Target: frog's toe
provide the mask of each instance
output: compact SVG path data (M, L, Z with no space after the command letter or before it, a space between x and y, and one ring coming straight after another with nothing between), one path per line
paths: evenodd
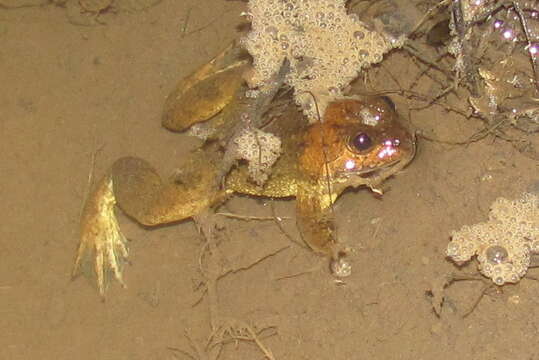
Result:
M98 290L101 296L104 296L106 279L106 274L111 272L118 282L125 288L121 270L122 263L127 259L128 253L126 245L126 239L120 230L119 225L114 212L114 208L116 201L112 189L112 180L108 175L99 183L98 188L88 200L81 218L81 238L73 271L73 277L79 273L82 264L89 256L94 257L94 269L97 279Z

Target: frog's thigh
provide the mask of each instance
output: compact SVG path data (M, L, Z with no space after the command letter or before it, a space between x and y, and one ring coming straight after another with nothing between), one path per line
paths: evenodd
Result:
M296 201L296 207L297 225L305 243L315 251L333 258L337 258L338 254L337 243L334 234L334 223L330 209L321 202L319 197L299 192Z
M210 207L218 194L210 194L218 190L212 190L213 180L210 173L206 176L202 175L192 184L180 184L173 182L163 182L159 175L149 163L142 159L134 157L125 157L116 161L112 167L111 174L114 195L118 206L127 214L142 224L150 226L177 221L191 217Z
M193 73L180 81L176 87L166 100L164 108L162 122L163 126L172 131L183 131L195 124L208 120L217 114L233 101L244 82L243 74L248 65L248 61L240 59L234 56L238 49L230 48L208 64L204 65ZM227 56L226 51L233 53Z

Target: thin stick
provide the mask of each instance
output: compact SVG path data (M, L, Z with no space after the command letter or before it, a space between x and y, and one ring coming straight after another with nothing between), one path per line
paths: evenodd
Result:
M484 285L479 295L472 305L462 316L462 318L465 318L469 316L475 309L481 301L484 296L486 293L486 291L494 286L492 283L490 283Z
M183 32L180 37L180 38L184 38L188 36L199 32L204 30L214 24L217 20L221 19L224 15L232 11L234 11L234 9L229 9L217 17L214 18L204 25L189 32ZM186 19L184 23L185 25L185 30L187 26L187 20L188 22L190 15L190 11L188 15L186 15Z
M252 339L256 344L262 352L263 352L267 359L271 360L275 360L275 357L274 357L272 352L261 342L258 336L250 326L246 326L246 329Z
M298 241L291 236L284 228L275 213L275 209L273 201L270 204L270 206L273 218L280 231L293 243L305 249L307 249L307 248L302 241Z
M253 262L252 263L245 266L242 266L234 268L230 268L226 270L216 277L216 280L219 280L229 275L229 274L233 274L250 269L261 263L267 259L276 255L281 252L290 248L290 247L291 246L287 245L263 256Z
M248 216L225 212L219 212L215 214L218 215L236 219L248 221L254 220L263 221L271 221L275 220L279 221L284 220L288 220L292 219L290 217L270 216Z
M412 36L423 24L424 22L432 16L432 14L440 8L446 6L450 3L451 0L445 0L441 1L437 4L429 9L416 25L413 29L408 36Z
M429 102L428 106L433 105L443 106L445 110L454 112L461 115L466 118L469 118L470 116L465 110L459 109L449 105L445 104L437 103L437 99L429 97L430 96L415 91L403 89L397 90L387 90L379 91L372 93L363 93L363 95L375 95L392 94L396 94L405 97L411 96L421 101ZM424 108L413 108L409 110L421 110Z
M426 104L420 107L411 108L410 110L422 110L428 107L449 93L454 90L456 90L456 84L453 84L440 92L440 93L433 98Z
M462 141L452 141L432 138L427 136L423 134L417 134L421 137L428 141L441 143L451 145L467 145L479 141L483 139L487 136L492 133L505 122L508 120L506 119L502 119L497 123L491 126L478 131L472 135L466 140Z
M420 60L422 62L440 71L446 76L451 79L453 77L451 72L443 68L439 65L435 61L424 55L414 47L408 42L404 44L403 49L413 56Z
M308 274L318 270L319 266L316 267L309 270L299 272L287 275L284 275L273 279L277 281L290 279Z
M534 74L536 89L539 90L539 76L536 62L536 58L531 52L532 42L530 41L531 37L527 22L523 12L518 2L513 0L513 6L518 15L520 19L521 25L524 31L525 36L528 44L528 52L530 56L530 60L532 65L532 69Z

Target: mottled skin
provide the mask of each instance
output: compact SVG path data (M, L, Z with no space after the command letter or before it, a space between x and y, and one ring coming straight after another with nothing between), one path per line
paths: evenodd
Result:
M364 97L360 99L345 99L330 104L322 120L311 125L292 104L262 129L267 132L272 132L281 138L283 153L272 169L272 174L264 186L258 186L249 180L246 166L239 166L228 172L223 187L216 183L224 151L218 141L210 141L192 154L184 168L170 180L163 180L150 164L140 158L128 157L118 159L89 196L81 220L81 240L73 274L77 274L82 261L89 252L94 254L99 293L104 294L104 274L107 269L113 272L117 280L123 284L120 268L120 259L128 257L125 243L114 214L114 206L118 205L122 211L143 225L152 226L187 219L220 204L233 193L276 198L296 197L297 223L304 240L313 250L338 261L343 252L334 235L331 206L345 188L365 185L375 189L383 180L399 171L412 159L415 149L414 138L398 121L398 116L388 101L379 97ZM168 129L181 131L212 116L218 134L228 131L231 122L236 122L242 110L245 88L237 79L248 64L235 62L230 66L222 66L222 55L181 82L166 102L163 123ZM372 143L368 148L358 149L352 140L359 134L367 134ZM365 124L365 113L370 119L377 118L376 124ZM213 100L209 103L203 95L207 91Z

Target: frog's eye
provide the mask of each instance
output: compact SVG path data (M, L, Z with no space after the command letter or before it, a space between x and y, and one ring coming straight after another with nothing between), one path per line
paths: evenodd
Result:
M354 136L351 140L351 146L356 150L360 152L366 151L367 150L371 148L372 144L372 140L367 133L361 132Z

